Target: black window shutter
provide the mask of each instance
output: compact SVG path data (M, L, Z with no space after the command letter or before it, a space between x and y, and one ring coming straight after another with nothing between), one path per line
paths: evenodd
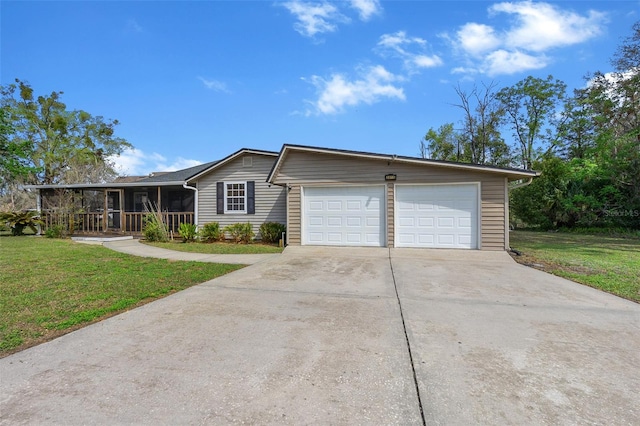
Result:
M255 214L255 181L248 181L247 184L247 214Z
M224 214L224 182L217 182L216 187L217 212L217 214Z

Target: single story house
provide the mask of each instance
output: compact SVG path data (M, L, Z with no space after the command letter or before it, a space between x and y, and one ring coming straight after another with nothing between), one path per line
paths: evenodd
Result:
M179 171L105 184L33 186L39 190L41 200L59 190L86 192L97 190L104 198L103 207L84 220L98 225L93 228L87 227L85 232L104 232L109 230L126 233L140 233L145 201L153 201L162 210L171 229L176 229L179 222L190 222L201 226L208 222L219 222L222 226L238 222L251 222L257 234L261 223L268 221L287 224L286 243L292 245L316 245L447 248L494 250L509 249L509 182L530 180L540 174L534 171L432 160L412 157L286 144L279 152L242 149L221 160ZM39 207L46 213L49 209L41 202Z

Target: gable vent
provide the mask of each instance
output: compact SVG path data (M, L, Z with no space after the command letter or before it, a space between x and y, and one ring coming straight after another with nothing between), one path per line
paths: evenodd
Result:
M250 156L247 156L243 157L243 167L252 167L252 157Z

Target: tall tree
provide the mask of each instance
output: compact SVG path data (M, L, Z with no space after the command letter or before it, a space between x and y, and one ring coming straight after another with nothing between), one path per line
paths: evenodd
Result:
M510 87L503 88L497 93L496 97L501 103L505 113L506 122L511 128L518 147L518 152L522 166L526 169L531 169L533 163L539 156L541 152L551 152L554 148L553 142L556 138L548 136L546 127L561 102L565 96L566 86L562 81L555 79L550 75L545 79L537 78L530 76Z
M586 91L596 127L597 161L606 171L612 183L612 187L619 195L612 203L612 209L628 219L626 223L640 228L640 21L633 24L631 36L627 37L618 48L611 62L614 68L614 72L608 73L596 72L590 79Z
M465 156L471 163L501 166L507 166L512 161L509 157L509 149L501 135L499 129L503 114L500 104L497 99L495 90L496 84L492 82L488 85L483 83L481 90L475 85L470 92L466 92L458 85L455 90L461 102L455 105L463 111L464 115L462 122L461 136L465 147Z
M132 146L125 140L115 136L115 128L118 124L118 120L107 120L99 116L93 116L87 112L80 110L69 111L61 100L62 92L53 92L47 96L34 96L34 92L29 83L16 79L16 84L0 87L1 107L6 114L8 122L14 132L8 135L8 142L25 148L23 162L34 170L26 181L35 184L75 183L68 180L70 176L81 181L91 179L103 180L102 176L80 176L76 173L68 173L73 168L91 170L103 168L112 176L113 170L108 162L109 157L120 153L126 148Z
M30 147L28 142L22 141L17 141L13 138L15 131L8 119L8 110L2 107L0 110L0 194L4 193L9 183L15 180L21 180L26 178L37 169L30 166L29 157L29 153Z
M464 148L461 143L460 135L455 131L453 123L447 123L436 129L430 128L423 139L420 144L420 154L422 158L428 158L437 160L454 161L464 161Z
M595 132L596 126L594 122L592 109L589 103L587 92L583 89L578 89L574 91L574 96L566 100L564 110L555 121L555 131L556 137L553 144L558 147L557 154L567 159L571 159L575 158L584 159L593 154L595 146L596 135Z

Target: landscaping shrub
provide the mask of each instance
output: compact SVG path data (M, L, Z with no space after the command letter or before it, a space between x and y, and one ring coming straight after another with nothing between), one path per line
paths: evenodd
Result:
M65 226L59 224L57 225L53 225L48 228L45 232L45 237L50 238L66 238L67 234L67 230L66 230Z
M183 242L187 243L188 242L195 242L197 235L197 227L195 224L185 223L180 223L178 233L183 238Z
M276 243L282 238L282 234L286 231L286 225L276 222L264 222L260 227L260 231L261 237L263 242L268 243Z
M237 243L243 242L244 243L248 243L254 238L255 234L253 231L252 226L249 222L245 223L236 223L225 227L224 231L229 234L232 240Z
M25 228L30 228L35 234L37 231L37 226L45 223L39 218L39 213L35 211L16 211L14 212L9 211L5 212L0 212L0 221L10 228L13 236L22 236Z
M224 234L220 227L219 222L211 222L203 225L201 229L198 234L199 234L200 241L209 243L210 242L220 241L224 239Z
M154 242L165 242L169 241L169 231L167 225L163 222L161 214L157 206L150 202L145 205L145 209L147 212L143 219L144 223L143 234L146 240Z

